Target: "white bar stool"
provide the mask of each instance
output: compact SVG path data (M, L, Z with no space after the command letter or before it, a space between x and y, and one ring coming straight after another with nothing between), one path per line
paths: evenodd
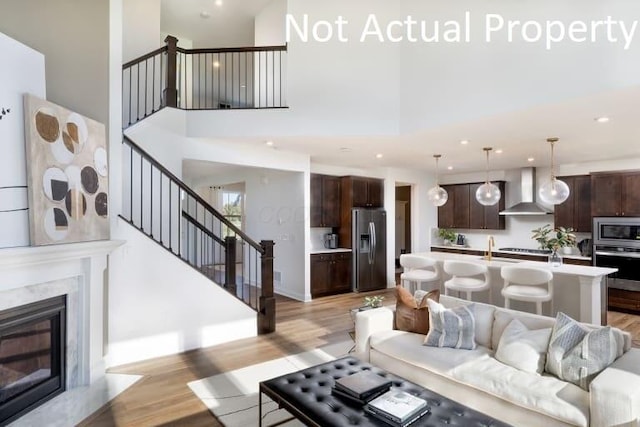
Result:
M538 315L542 315L542 302L550 301L550 312L553 317L553 275L550 271L536 268L526 267L509 266L501 268L501 275L504 280L504 285L501 292L505 300L505 308L510 308L509 301L514 300L532 302L536 302L536 311Z
M407 281L410 285L410 292L413 294L418 286L422 290L421 283L430 283L433 285L424 290L431 291L429 290L439 289L439 281L440 277L437 266L436 260L428 257L414 255L412 254L402 254L400 257L400 264L405 270L400 276L401 284L404 288L404 282ZM416 286L412 286L415 282Z
M461 261L445 260L443 268L445 272L453 277L444 282L445 291L445 295L449 295L450 290L466 293L466 300L472 301L471 293L489 290L489 302L492 302L489 274L487 266L480 264ZM480 279L478 276L484 276Z

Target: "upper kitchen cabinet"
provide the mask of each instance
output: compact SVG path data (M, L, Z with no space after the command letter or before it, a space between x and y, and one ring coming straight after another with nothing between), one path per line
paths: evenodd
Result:
M629 172L625 173L601 173L591 175L591 191L592 195L591 204L591 212L592 216L640 216L640 172Z
M350 207L374 208L383 207L384 201L384 181L380 179L361 177L350 176L341 178L344 191L346 190L345 197L350 203Z
M339 177L315 174L311 174L311 189L310 193L311 203L311 227L340 227L341 181Z
M485 183L478 183L470 184L469 200L470 200L470 229L505 230L505 217L498 214L505 209L505 181L494 181L493 184L497 185L500 190L502 196L497 204L490 206L485 206L479 203L475 196L477 189Z
M503 195L498 204L491 206L484 206L477 202L475 195L477 189L482 183L463 184L445 185L441 186L448 192L448 201L442 206L438 208L438 228L445 228L478 229L505 229L505 219L498 213L506 207L504 202L505 184L503 181L494 182L500 189Z
M575 176L559 177L559 179L565 182L568 186L570 190L569 198L564 202L554 207L554 222L556 227L572 228L578 232L591 232L592 228L591 209L591 177L587 175Z

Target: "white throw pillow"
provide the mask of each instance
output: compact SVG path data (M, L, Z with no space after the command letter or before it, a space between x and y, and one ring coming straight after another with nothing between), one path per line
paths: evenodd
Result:
M475 333L474 304L465 305L449 309L447 309L442 305L428 298L427 303L429 307L430 328L424 342L426 346L474 350L476 348Z
M546 355L552 330L552 328L530 330L521 322L517 319L513 319L505 329L501 337L494 357L499 361L505 364L526 372L541 374L544 370L546 359Z

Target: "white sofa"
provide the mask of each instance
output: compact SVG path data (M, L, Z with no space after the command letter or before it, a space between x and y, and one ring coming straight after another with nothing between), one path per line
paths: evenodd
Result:
M605 427L640 426L640 349L631 349L631 336L624 332L624 354L592 381L588 391L549 374L539 375L522 371L499 362L493 356L505 328L513 318L517 318L529 329L551 328L556 319L477 303L474 311L477 349L467 350L423 346L424 335L394 330L394 311L387 307L356 313L356 355L374 365L414 382L479 411L516 426L582 426ZM469 303L457 298L441 296L439 301L447 308Z

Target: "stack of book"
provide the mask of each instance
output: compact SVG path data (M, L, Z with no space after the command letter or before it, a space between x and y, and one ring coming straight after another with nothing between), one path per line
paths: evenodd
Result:
M391 390L376 398L370 401L364 408L366 412L394 427L405 427L411 424L430 411L426 401L423 399L412 395L403 391Z
M335 381L335 385L332 390L332 394L350 403L362 406L371 400L383 394L389 390L391 386L391 381L370 371L360 371L360 372L340 378Z

